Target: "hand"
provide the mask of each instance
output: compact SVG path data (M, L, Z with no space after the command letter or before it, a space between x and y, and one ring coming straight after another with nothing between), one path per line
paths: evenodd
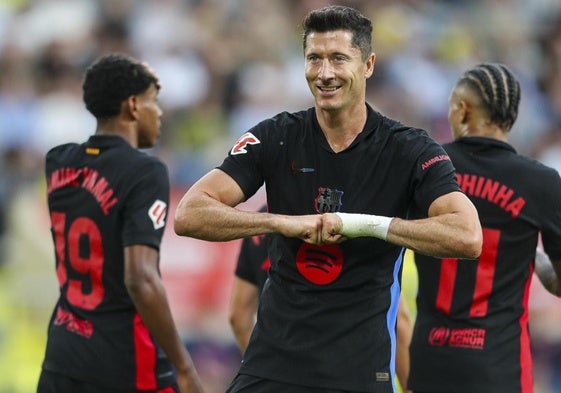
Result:
M339 233L343 227L343 223L340 217L333 213L325 213L322 217L322 239L323 243L328 244L340 243L346 240L347 238Z
M178 372L177 376L177 380L180 393L204 393L199 377L196 371L192 370L189 372Z
M298 238L307 243L318 245L323 244L322 237L322 215L316 215L290 216L279 215L277 223L278 231L281 234L286 237Z

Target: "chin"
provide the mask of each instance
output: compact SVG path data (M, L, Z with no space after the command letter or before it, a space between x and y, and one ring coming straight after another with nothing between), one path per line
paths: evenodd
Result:
M328 100L320 98L316 100L316 107L319 109L326 111L333 111L337 110L341 108L341 105L340 105L332 100Z

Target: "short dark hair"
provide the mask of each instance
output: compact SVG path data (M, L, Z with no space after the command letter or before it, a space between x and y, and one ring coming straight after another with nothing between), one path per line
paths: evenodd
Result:
M115 53L100 57L87 69L83 83L83 100L88 110L97 118L110 118L119 114L121 103L129 97L144 92L153 84L159 89L160 87L157 76L149 69L147 65L128 55Z
M509 131L518 117L518 109L521 95L519 82L514 75L505 65L497 63L482 63L465 72L459 79L456 86L466 85L479 96L485 109L488 110L489 120L503 129Z
M372 22L357 10L351 7L334 5L311 11L306 17L303 22L303 49L306 50L307 37L312 32L327 32L337 30L346 30L351 32L353 36L352 41L352 45L361 50L362 58L365 61L372 52Z

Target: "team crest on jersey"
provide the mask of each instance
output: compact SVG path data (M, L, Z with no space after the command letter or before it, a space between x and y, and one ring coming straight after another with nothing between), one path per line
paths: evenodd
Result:
M148 210L148 214L153 224L155 230L159 229L165 226L165 222L167 211L167 204L160 200L156 200Z
M230 152L231 155L243 154L247 153L246 147L249 145L255 145L261 143L259 139L255 137L252 133L246 132L240 137L234 145Z
M338 212L342 204L342 197L344 192L339 190L322 187L318 188L318 194L315 200L315 210L319 213Z

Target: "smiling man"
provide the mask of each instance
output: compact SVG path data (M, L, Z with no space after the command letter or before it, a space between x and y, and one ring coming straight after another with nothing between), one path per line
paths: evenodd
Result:
M271 267L260 297L258 316L238 374L229 388L228 392L308 392L394 392L396 329L402 262L406 247L430 255L443 257L476 258L481 250L481 229L475 207L457 186L453 167L444 150L423 131L406 126L375 111L365 101L367 79L373 75L375 58L371 48L372 22L351 7L331 6L310 12L304 22L303 44L306 78L315 100L314 107L295 113L283 113L259 123L240 137L222 164L195 183L183 197L175 213L176 234L212 241L222 241L270 233L268 248ZM236 206L252 196L265 183L268 213L240 211Z

